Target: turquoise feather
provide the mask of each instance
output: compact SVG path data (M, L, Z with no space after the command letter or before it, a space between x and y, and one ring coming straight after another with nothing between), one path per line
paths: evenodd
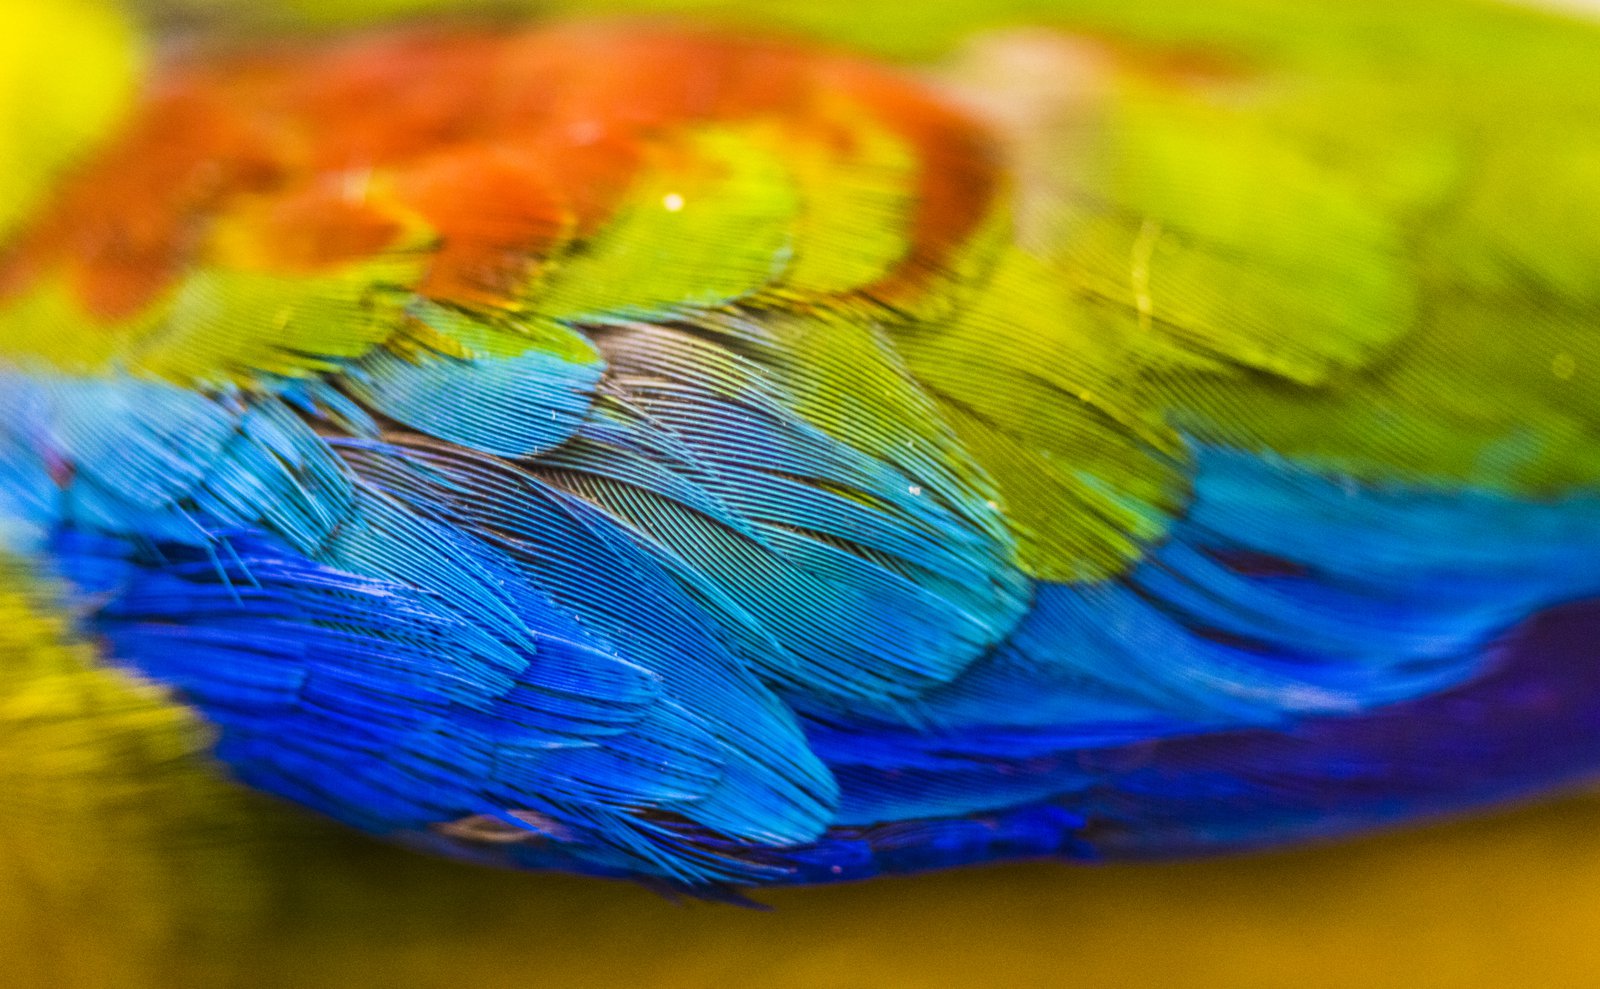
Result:
M1600 406L1561 389L1591 352L1593 300L1561 256L1523 258L1545 318L1529 331L1538 360L1501 362L1504 297L1474 303L1465 283L1484 274L1406 225L1440 188L1388 189L1296 128L1291 80L1321 78L1288 62L1176 80L1148 51L1066 34L1001 36L938 84L847 55L679 28L582 25L337 40L250 64L173 65L133 124L0 254L0 318L12 333L0 347L0 545L105 664L162 686L215 730L214 755L233 779L363 830L472 859L645 878L689 889L831 880L1006 856L1144 854L1236 847L1468 805L1571 780L1600 765L1592 728L1540 767L1514 759L1536 716L1581 725L1600 705L1586 630L1600 622L1600 460L1589 447ZM1021 124L996 108L985 72L1030 57L1056 67ZM1540 393L1526 425L1505 396ZM362 95L321 106L304 93ZM1050 109L1092 102L1085 120Z

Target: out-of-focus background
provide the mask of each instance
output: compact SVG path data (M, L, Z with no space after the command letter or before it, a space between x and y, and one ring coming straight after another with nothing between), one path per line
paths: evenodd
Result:
M407 853L370 846L370 883L310 906L282 936L283 952L254 962L255 985L483 989L610 989L895 989L899 987L1039 987L1045 989L1348 989L1515 986L1544 988L1600 986L1600 795L1330 847L1183 864L1097 867L1026 863L839 887L764 893L765 912L702 903L672 904L643 889L565 877L507 875L409 859Z
M1023 863L843 887L760 894L767 911L668 900L631 885L487 871L428 859L355 837L335 836L307 851L304 869L340 859L337 878L305 885L305 900L278 904L279 924L265 940L236 945L195 942L193 958L173 969L166 985L395 987L405 989L757 987L761 989L936 986L1239 988L1298 987L1600 986L1600 795L1578 795L1531 807L1316 848L1181 864L1089 867L1050 863ZM75 946L57 961L76 983L117 987L150 974L114 940ZM394 11L436 5L440 0L282 0L283 7L339 20L353 7ZM199 16L239 0L158 0L171 17ZM1600 11L1600 0L1543 0L1546 4ZM0 0L45 5L58 0Z

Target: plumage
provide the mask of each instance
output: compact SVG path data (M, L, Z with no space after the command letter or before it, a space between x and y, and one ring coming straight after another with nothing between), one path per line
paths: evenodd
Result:
M1330 32L1397 21L1396 46L1305 47L1282 20L1256 24L1247 4L1162 20L1067 2L1019 6L994 30L955 4L873 55L870 13L842 18L832 40L796 33L796 8L742 30L702 17L427 24L245 45L215 41L163 54L120 123L90 152L70 140L0 246L0 599L21 617L6 654L18 698L49 676L86 681L151 705L142 733L233 780L378 835L475 860L648 879L689 890L831 881L1006 857L1157 856L1272 844L1480 805L1592 775L1592 627L1600 602L1600 406L1588 396L1600 302L1595 262L1598 34L1552 18L1480 11L1539 64L1507 83L1424 34L1420 13L1320 14ZM1571 726L1571 743L1535 745L1538 724ZM130 785L179 769L130 763Z

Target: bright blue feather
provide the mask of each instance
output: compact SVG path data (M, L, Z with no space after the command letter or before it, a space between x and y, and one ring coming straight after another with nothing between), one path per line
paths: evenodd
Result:
M1135 830L1146 806L1187 818L1219 844L1250 841L1270 820L1211 821L1207 800L1276 809L1279 792L1222 767L1169 784L1138 769L1153 752L1256 733L1288 739L1304 725L1357 723L1482 681L1499 635L1538 611L1600 592L1600 503L1583 497L1540 503L1469 491L1372 487L1238 450L1196 449L1193 502L1160 548L1120 578L1078 585L1028 582L961 471L928 469L913 439L903 460L868 435L826 430L799 414L781 360L760 371L761 340L743 339L746 354L675 330L608 329L606 381L540 367L406 364L341 392L320 381L286 384L282 395L202 395L155 383L8 374L0 383L0 538L62 578L84 627L118 661L174 688L219 729L218 756L242 780L371 831L494 858L450 827L489 820L523 838L504 853L521 864L660 877L684 885L829 879L1009 854L1094 854L1089 832L1110 820ZM482 384L503 370L521 383L522 421L478 409L472 388L452 391L449 374ZM1306 780L1345 772L1314 754L1262 765ZM385 434L369 409L429 426L433 435Z
M638 327L605 337L613 371L608 384L626 405L600 423L592 441L561 448L532 465L646 538L652 552L682 563L703 601L735 628L756 622L768 637L749 658L772 681L809 702L893 707L952 677L1008 633L1026 605L1026 587L1008 540L977 526L951 503L960 499L931 479L908 475L801 419L782 394L781 384L745 358L686 333Z
M582 361L548 349L548 341L528 340L524 352L511 357L480 354L467 358L437 355L402 356L381 349L350 366L344 378L346 389L372 409L396 421L451 442L505 457L529 456L558 446L580 427L588 413L604 366L596 355ZM492 332L516 340L514 332L494 329L463 313L432 304L416 304L410 310L431 325L470 346L474 338ZM569 331L551 327L550 332L581 340Z

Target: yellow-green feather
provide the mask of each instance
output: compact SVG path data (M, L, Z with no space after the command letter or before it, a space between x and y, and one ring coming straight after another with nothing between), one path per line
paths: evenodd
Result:
M1447 2L1288 4L1257 0L1200 5L1073 0L943 3L912 16L890 5L775 2L755 14L724 2L607 0L585 8L671 10L783 25L898 58L951 58L971 31L1037 22L1108 38L1128 51L1135 77L1110 91L1111 106L1084 131L1099 150L1075 155L1074 191L1086 204L1060 225L1059 262L1101 324L1141 347L1133 369L1168 420L1203 435L1320 461L1364 476L1473 483L1510 491L1551 490L1600 481L1595 411L1582 387L1600 304L1600 171L1600 31L1556 16L1492 5ZM1139 79L1139 61L1175 51L1212 53L1234 72L1215 79ZM1008 476L1034 485L1036 453L996 450L984 460L1005 488ZM1037 337L1040 362L1061 336ZM974 363L991 352L987 341L966 351Z
M732 129L706 128L696 133L632 185L622 211L581 253L553 262L551 272L530 296L529 307L540 315L574 321L635 318L720 305L751 295L774 281L782 273L799 204L795 187L772 148Z

